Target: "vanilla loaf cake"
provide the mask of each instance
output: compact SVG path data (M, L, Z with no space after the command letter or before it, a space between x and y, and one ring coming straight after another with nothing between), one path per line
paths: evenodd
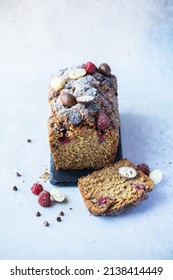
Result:
M129 209L134 207L148 197L147 192L152 190L154 186L153 181L133 164L127 159L123 159L100 170L94 172L88 175L83 177L78 180L78 185L84 200L86 206L91 214L98 215L117 215Z
M108 64L103 63L97 68L92 62L88 62L79 66L75 66L61 70L53 77L50 83L49 97L49 101L51 112L48 122L48 134L50 147L54 162L57 170L78 169L93 169L98 170L114 162L119 140L119 118L117 94L117 80L115 76L111 74L111 70Z

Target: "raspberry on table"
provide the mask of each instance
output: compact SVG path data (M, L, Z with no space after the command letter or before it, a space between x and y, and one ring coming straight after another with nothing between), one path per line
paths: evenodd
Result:
M31 190L33 194L38 195L43 191L43 186L41 184L37 183L35 183L31 188Z
M92 62L88 62L84 65L83 69L84 68L87 74L92 74L96 71L96 67Z
M97 128L103 130L109 127L110 125L110 120L108 116L107 116L102 110L99 114L97 121Z
M145 175L149 176L150 173L150 169L148 165L144 163L140 163L142 164L138 164L137 167L138 169L142 171Z
M50 193L47 191L43 191L39 194L38 201L38 202L41 206L46 207L50 206L51 204Z

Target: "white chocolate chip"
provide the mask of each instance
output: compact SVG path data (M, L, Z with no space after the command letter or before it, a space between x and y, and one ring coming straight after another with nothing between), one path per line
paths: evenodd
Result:
M61 77L57 77L53 78L50 84L50 87L55 90L59 90L63 88L65 84L65 79Z
M50 193L52 199L58 202L63 202L65 199L65 195L62 193L57 189L52 189Z
M69 73L69 75L70 79L75 80L73 79L77 79L86 75L86 70L82 68L78 68L71 70Z
M156 169L152 171L149 176L152 181L153 181L154 185L155 185L161 182L163 178L163 172L161 170L157 169Z
M76 99L78 103L86 105L90 103L94 100L94 97L89 95L84 95L82 96L76 98Z
M119 168L118 171L121 176L128 179L135 178L137 174L137 172L134 168L127 166L123 166Z

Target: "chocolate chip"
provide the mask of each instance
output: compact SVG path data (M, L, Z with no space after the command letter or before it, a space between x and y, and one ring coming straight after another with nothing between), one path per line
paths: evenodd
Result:
M62 210L59 214L60 216L64 216L64 212Z
M105 63L101 63L103 64L100 64L99 68L98 68L101 73L107 76L110 76L111 72L111 69L109 65Z
M57 145L56 144L52 144L52 148L57 148Z
M75 110L71 110L69 114L69 120L70 124L75 125L73 126L78 126L82 121L82 119L80 114L77 110L73 109Z
M15 191L18 191L18 188L15 186L14 185L12 189Z
M41 214L38 210L35 215L38 217L42 215Z
M52 127L54 127L54 122L51 122L50 125Z
M72 210L71 206L69 209Z
M71 107L75 105L77 103L76 100L75 96L72 95L72 94L64 92L63 91L60 95L60 99L63 105L67 107Z
M82 96L76 98L78 99L76 99L79 104L81 104L86 105L91 103L94 99L94 97L89 95L84 95Z
M57 217L56 221L57 220L59 222L61 222L61 217Z
M49 226L49 222L48 221L44 221L44 226L47 226L45 227Z
M18 172L16 172L16 176L19 177L23 176Z
M31 139L27 139L27 142L30 143L33 141Z

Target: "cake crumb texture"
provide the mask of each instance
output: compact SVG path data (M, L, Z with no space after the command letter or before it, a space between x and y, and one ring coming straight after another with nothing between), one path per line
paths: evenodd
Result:
M127 159L123 159L100 170L93 172L93 173L83 177L78 180L78 185L84 200L86 206L90 212L95 215L117 215L125 211L134 207L144 200L148 198L148 192L152 190L154 186L152 180L141 171L132 163ZM118 171L119 168L125 166L134 168L136 171L136 176L130 179L128 178L122 177Z

